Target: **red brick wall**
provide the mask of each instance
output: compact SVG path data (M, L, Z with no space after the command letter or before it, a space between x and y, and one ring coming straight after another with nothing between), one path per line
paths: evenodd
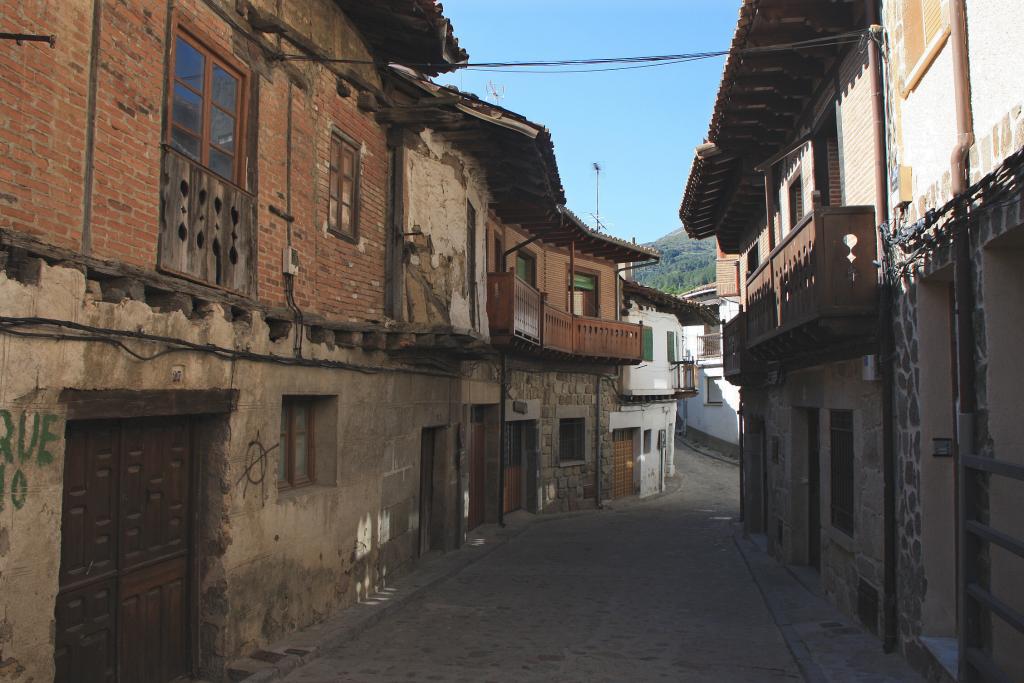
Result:
M44 43L25 43L19 47L9 40L0 45L0 226L41 237L60 247L77 248L81 242L83 174L92 11L89 0L71 0L62 3L40 2L0 2L0 24L5 31L42 34L57 34L60 40L54 50Z
M287 241L288 223L269 212L270 204L282 209L288 205L287 127L289 92L292 106L291 239L300 256L300 271L295 283L296 302L306 312L344 319L373 320L383 317L387 152L384 132L371 114L356 108L357 91L345 98L337 94L336 77L323 66L301 63L288 75L282 66L252 58L260 53L202 0L179 0L175 16L191 24L218 49L244 63L261 65L248 76L258 111L250 111L250 125L258 124L255 149L248 152L255 172L259 222L257 287L260 301L272 306L285 306L282 250ZM81 251L90 52L93 45L91 1L67 0L63 2L0 3L0 26L9 31L59 34L57 46L4 44L0 57L0 226L34 235L54 245ZM167 72L166 3L143 0L103 3L98 39L91 234L92 255L151 269L156 269L159 222L160 157L166 123L163 112ZM332 125L362 144L358 243L326 233L329 139ZM316 14L302 30L351 38L331 41L361 60L367 54L334 6L314 3ZM291 3L288 17L300 17L302 8ZM324 31L325 22L338 30ZM299 51L285 43L285 51Z

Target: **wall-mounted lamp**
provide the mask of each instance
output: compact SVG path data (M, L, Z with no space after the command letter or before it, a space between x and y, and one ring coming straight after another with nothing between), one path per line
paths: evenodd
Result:
M938 437L933 439L933 457L951 457L953 454L953 442L951 438L946 438Z

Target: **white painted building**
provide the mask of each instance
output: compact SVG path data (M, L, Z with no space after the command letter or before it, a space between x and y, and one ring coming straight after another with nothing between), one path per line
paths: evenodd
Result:
M740 389L726 381L723 376L722 337L720 324L706 324L702 322L685 326L683 334L684 353L695 360L697 395L680 400L677 406L679 431L689 440L710 446L730 456L739 457L739 421ZM706 287L684 294L682 298L717 310L717 319L727 321L740 311L737 297L719 296L714 283Z
M648 328L644 341L644 363L623 368L620 377L619 397L620 409L610 415L609 429L616 444L632 439L632 467L635 485L641 497L651 495L664 489L666 477L673 476L674 440L677 401L696 391L694 367L683 351L683 324L697 324L702 315L708 320L714 320L714 316L697 304L685 301L659 291L627 281L623 285L623 321L642 324ZM613 467L617 466L613 453Z

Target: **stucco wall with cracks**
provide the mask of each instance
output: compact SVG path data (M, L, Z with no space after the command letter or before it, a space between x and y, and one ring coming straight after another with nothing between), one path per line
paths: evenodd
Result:
M427 129L417 136L406 136L407 153L406 213L404 247L406 266L405 280L408 318L411 322L444 324L464 329L474 329L486 336L488 329L485 304L487 261L485 225L489 202L484 174L478 162L458 150L440 134ZM468 203L476 211L476 223L471 242L468 221ZM469 273L471 249L475 250L475 275ZM475 297L475 320L472 302Z
M455 511L458 484L455 467L456 432L463 415L462 397L475 393L462 387L460 379L420 374L413 370L373 373L228 360L197 352L171 353L143 363L105 343L23 338L4 334L0 340L0 440L13 446L10 459L0 445L4 485L0 515L0 593L7 596L0 628L0 660L27 680L49 680L53 674L54 604L58 589L66 406L58 400L62 389L238 389L238 408L230 414L193 420L198 445L194 457L204 479L198 495L204 510L199 529L201 662L204 676L219 680L225 663L321 619L381 587L410 568L418 551L420 438L423 427L447 427L435 472ZM180 311L162 312L138 300L106 302L96 295L101 286L75 269L49 266L37 259L35 284L25 284L0 271L0 315L65 319L99 327L151 333L193 342L291 357L295 331L273 342L260 313L235 318L219 304L205 304L188 317ZM282 395L317 396L316 458L324 477L313 486L278 492L277 479ZM386 368L398 367L385 353L305 340L303 357L337 360ZM129 340L131 348L148 356L162 345ZM20 439L18 435L37 424L39 437ZM181 383L171 382L175 365L183 371Z

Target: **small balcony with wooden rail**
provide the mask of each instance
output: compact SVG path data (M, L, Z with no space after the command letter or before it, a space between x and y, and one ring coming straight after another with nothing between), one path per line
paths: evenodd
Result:
M871 354L878 322L878 272L874 206L824 207L816 199L813 210L800 220L746 280L745 311L725 325L724 375L732 381L760 374L759 364L764 361L789 361L804 365Z
M643 325L573 315L548 304L543 294L511 272L488 274L487 309L492 344L497 347L557 357L584 359L620 364L635 364L642 361Z

